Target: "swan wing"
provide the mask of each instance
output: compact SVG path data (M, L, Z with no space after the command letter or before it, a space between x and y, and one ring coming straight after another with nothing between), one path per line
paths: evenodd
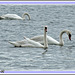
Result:
M22 47L36 47L32 44L24 44L22 45L20 46Z
M42 44L45 43L43 41L44 35L38 35L40 36L35 36L30 39L33 40Z
M51 37L49 36L47 36L48 42L48 44L55 45L59 45L59 42Z
M2 16L0 16L6 19L23 19L21 17L15 14L7 14Z
M28 42L30 44L35 46L33 47L45 47L43 45L38 42L35 41L25 37L25 38Z
M21 46L22 45L28 44L28 41L26 40L23 40L14 42L9 41L9 43L17 47Z
M33 40L42 44L44 44L43 37L45 36L42 35L38 35L40 36L35 36L30 39ZM53 45L53 44L57 44L58 46L59 42L58 41L47 35L48 44Z
M20 45L19 43L15 42L13 42L9 41L9 43L17 47L21 46Z
M9 41L9 43L17 47L42 47L44 46L39 43L29 39L30 38L25 38L24 40L20 41L13 42Z

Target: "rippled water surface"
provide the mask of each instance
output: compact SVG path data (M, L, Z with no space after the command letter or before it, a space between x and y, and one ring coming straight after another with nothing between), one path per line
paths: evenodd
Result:
M4 14L10 13L11 14L16 14L20 16L22 16L22 14L26 12L27 13L30 15L31 19L32 20L28 20L28 18L29 17L25 16L25 20L0 20L0 70L5 69L3 70L10 71L19 71L24 70L22 71L28 70L26 71L37 70L45 71L58 70L75 70L75 37L75 5L0 5L0 16ZM59 35L62 30L67 29L71 31L72 35L72 39L70 42L67 35L65 33L63 36L64 44L65 45L61 47L59 46L53 45L49 45L47 51L41 48L25 48L15 47L7 42L10 41L18 41L23 40L24 35L25 36L29 38L30 38L34 36L43 34L43 28L46 24L48 26L48 30L47 35L48 35L54 38L59 41Z

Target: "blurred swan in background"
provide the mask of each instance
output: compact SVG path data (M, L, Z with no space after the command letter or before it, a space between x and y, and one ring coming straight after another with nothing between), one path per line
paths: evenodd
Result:
M25 19L25 15L27 15L30 21L30 17L28 13L25 13L21 16L23 17L21 17L16 14L7 14L0 16L0 20L24 20Z

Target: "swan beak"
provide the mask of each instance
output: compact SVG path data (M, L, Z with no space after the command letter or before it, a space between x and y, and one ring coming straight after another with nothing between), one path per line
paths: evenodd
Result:
M69 34L69 40L71 40L71 34Z
M47 29L44 30L47 32Z

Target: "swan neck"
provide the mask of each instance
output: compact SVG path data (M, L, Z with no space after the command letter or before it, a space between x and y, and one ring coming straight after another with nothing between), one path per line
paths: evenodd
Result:
M24 21L25 17L25 15L27 15L30 21L30 17L28 13L24 13L22 17Z
M59 39L60 43L60 45L63 45L64 43L62 37L63 33L67 32L65 30L61 32L60 35Z
M48 47L47 38L46 32L44 28L44 48L47 48Z

